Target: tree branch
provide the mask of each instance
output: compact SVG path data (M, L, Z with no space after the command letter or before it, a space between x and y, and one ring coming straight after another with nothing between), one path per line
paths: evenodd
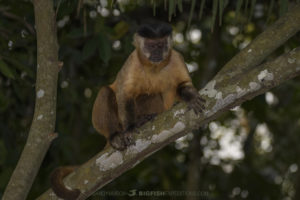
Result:
M35 35L35 31L31 24L27 22L27 21L16 15L7 11L5 10L7 9L1 8L0 9L0 13L4 16L13 20L15 20L23 24L24 24L24 26L28 29L31 34Z
M27 141L17 165L12 175L4 193L3 200L21 200L26 198L45 155L52 141L57 136L54 132L56 113L56 97L57 89L58 67L58 49L56 33L56 24L52 0L33 0L35 14L37 38L37 69L36 92L36 102L33 119Z
M258 65L269 55L280 46L286 42L286 41L300 30L300 3L298 3L282 17L269 27L262 33L253 41L237 55L232 58L221 70L218 74L222 75L226 74L226 77L223 77L224 80L230 79L235 75L244 73L248 70Z
M66 177L65 183L68 187L80 189L82 193L78 199L85 199L99 189L119 176L126 171L130 169L150 155L189 132L212 120L232 107L239 105L243 102L267 91L271 88L276 86L300 74L300 47L290 52L279 57L275 60L261 65L248 71L248 73L238 75L230 80L230 84L220 84L227 74L219 75L221 81L214 79L207 84L200 92L207 101L206 108L204 114L200 116L196 116L193 111L187 111L185 104L179 104L169 111L165 112L157 117L153 123L147 123L141 130L141 134L136 134L135 137L136 144L123 152L117 151L111 148L105 149L83 165L73 173ZM37 199L58 199L52 191L49 190Z
M224 67L206 86L200 93L207 101L206 109L203 115L197 117L193 111L187 111L185 104L178 104L172 109L158 116L153 123L148 123L140 129L142 134L136 134L135 137L136 144L122 152L109 148L104 150L85 163L74 172L65 178L64 182L68 187L80 189L82 193L78 199L85 199L111 181L136 165L150 155L187 133L216 118L227 110L244 102L300 74L300 47L292 51L277 58L276 60L257 66L260 63L272 52L300 29L300 4L297 4L287 15L280 19L272 26L259 36L247 47L238 54L228 63ZM41 200L46 199L58 199L52 190L48 190L37 199Z

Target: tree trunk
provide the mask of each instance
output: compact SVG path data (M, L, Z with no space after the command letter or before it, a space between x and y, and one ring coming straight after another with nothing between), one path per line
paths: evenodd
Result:
M58 65L58 48L56 32L56 23L52 0L33 0L34 7L37 38L37 61L36 98L34 114L28 138L20 158L7 186L3 196L3 200L22 200L26 198L38 171L51 142L56 136L54 132L56 116L56 97L57 93Z

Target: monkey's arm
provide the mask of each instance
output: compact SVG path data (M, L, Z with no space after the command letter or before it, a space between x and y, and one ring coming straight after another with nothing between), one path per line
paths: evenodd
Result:
M113 91L116 98L116 113L117 123L119 128L109 132L108 140L111 146L112 146L116 149L120 150L124 150L128 146L134 142L132 138L131 131L134 127L135 122L136 118L136 112L133 89L135 85L134 84L134 79L131 77L133 76L135 59L134 52L128 58L119 72L116 79L114 83L109 86ZM112 121L109 118L108 121Z
M111 132L109 134L108 140L110 145L114 148L118 150L122 150L126 149L126 147L134 143L131 131L134 127L135 119L135 112L134 103L133 99L128 98L121 93L121 92L117 91L116 93L117 101L119 125L121 126L121 131Z
M135 66L138 62L135 50L128 58L122 67L117 76L116 80L113 85L115 91L117 103L118 111L118 115L123 131L125 131L132 127L135 121L136 116L134 99L133 96L134 87L136 87L135 82L134 77L136 73Z
M177 68L180 73L176 73L180 75L177 78L178 82L176 91L178 96L180 97L180 99L188 103L188 107L192 109L198 114L202 112L205 107L204 106L205 100L201 98L197 90L193 85L190 78L188 70L186 66L183 58L180 54L176 52L178 56L177 57Z

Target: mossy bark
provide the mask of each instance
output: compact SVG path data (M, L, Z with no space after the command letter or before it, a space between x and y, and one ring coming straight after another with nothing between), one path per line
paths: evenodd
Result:
M53 0L34 0L33 3L34 7L36 28L37 42L37 63L36 86L36 99L33 119L26 143L16 167L7 186L3 196L3 200L21 200L26 198L42 162L51 142L56 136L54 131L56 116L56 97L57 93L58 65L58 48L56 32L56 27L55 14L53 8Z
M80 189L82 193L78 199L85 199L104 186L152 154L170 143L210 121L215 119L221 114L225 112L231 108L241 104L246 101L271 89L300 74L300 47L285 54L270 62L255 66L250 63L248 64L247 73L237 73L231 74L228 80L228 70L222 70L200 92L206 100L206 108L203 114L199 116L195 115L193 111L188 111L183 103L177 105L169 111L165 112L157 117L154 122L148 123L140 129L140 134L136 134L135 145L122 152L109 148L97 154L96 156L85 163L73 173L66 177L64 181L68 187ZM55 195L52 190L48 190L37 199L44 200L51 198L58 199ZM235 60L234 66L243 66L244 61L247 60L247 54L242 53L245 57ZM227 77L229 84L223 84ZM270 46L266 45L259 48L262 49ZM252 62L257 63L253 57Z

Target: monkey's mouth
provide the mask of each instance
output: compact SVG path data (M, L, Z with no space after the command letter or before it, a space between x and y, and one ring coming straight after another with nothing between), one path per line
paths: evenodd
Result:
M149 58L150 61L153 62L157 63L162 61L163 59L162 53L160 52L154 52L156 53L152 53Z

